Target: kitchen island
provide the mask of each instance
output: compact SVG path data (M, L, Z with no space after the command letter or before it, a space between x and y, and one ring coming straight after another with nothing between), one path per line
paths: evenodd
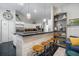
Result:
M42 32L34 33L36 32L33 33L29 32L31 33L27 33L23 32L24 33L15 33L16 39L16 55L19 56L32 56L33 55L32 51L33 52L32 48L34 45L41 44L41 42L47 41L48 40L52 38L53 38L53 32Z

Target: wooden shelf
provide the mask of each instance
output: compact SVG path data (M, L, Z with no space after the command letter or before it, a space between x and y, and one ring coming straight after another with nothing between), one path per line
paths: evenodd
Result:
M59 13L53 16L55 17L66 14L66 12L62 13Z
M57 38L66 39L66 37L58 36L54 36Z
M57 44L57 45L65 48L66 46L66 44L62 45L63 44Z
M64 19L54 21L56 22L63 21L68 21L66 19L68 18L64 18Z

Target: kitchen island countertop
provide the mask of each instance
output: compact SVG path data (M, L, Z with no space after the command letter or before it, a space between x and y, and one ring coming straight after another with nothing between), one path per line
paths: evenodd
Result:
M25 37L26 36L30 36L43 34L53 33L53 31L49 32L17 32L13 34L18 35Z

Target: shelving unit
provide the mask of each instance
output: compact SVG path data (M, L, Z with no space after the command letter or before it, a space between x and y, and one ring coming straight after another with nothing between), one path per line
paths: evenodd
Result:
M54 38L57 39L57 43L56 41L57 45L64 47L66 47L65 41L67 38L66 30L67 24L67 13L60 13L56 15L54 15L54 29L53 27L54 31Z

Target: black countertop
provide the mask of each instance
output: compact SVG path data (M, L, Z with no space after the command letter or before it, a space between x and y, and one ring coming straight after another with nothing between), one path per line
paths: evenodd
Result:
M30 36L43 34L53 33L53 31L51 32L16 32L15 35L19 35L24 37L25 36Z

